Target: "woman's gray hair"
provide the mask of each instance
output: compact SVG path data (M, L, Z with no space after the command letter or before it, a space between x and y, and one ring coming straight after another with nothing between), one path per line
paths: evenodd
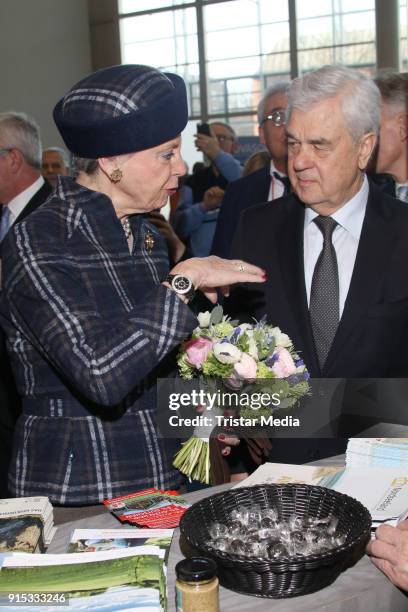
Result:
M41 169L42 155L42 150L39 127L35 121L24 113L10 112L0 113L0 145L5 148L18 149L23 156L27 164L39 170Z
M274 95L280 93L287 95L290 85L290 81L280 81L275 83L269 87L264 91L261 99L258 104L257 111L258 122L260 125L264 118L266 104L269 98Z
M84 158L77 156L72 156L72 164L73 174L75 178L81 171L89 175L94 174L97 170L99 166L97 159L92 159Z
M295 107L306 112L315 105L324 100L337 96L341 96L341 107L347 128L354 142L358 142L364 134L373 132L378 136L380 124L380 92L374 82L368 77L359 71L342 66L332 66L328 65L293 80L289 91L288 114L288 122L292 111Z

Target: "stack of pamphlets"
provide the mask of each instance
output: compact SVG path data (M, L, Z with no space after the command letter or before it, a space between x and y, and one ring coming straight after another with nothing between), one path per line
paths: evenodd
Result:
M122 550L147 546L155 549L160 562L159 570L155 584L151 580L150 588L156 591L158 609L166 610L167 602L166 582L168 557L173 534L173 529L140 529L130 528L113 530L99 529L76 529L72 534L68 549L68 553L75 553L84 552L92 554L99 551ZM138 607L140 593L135 585L128 585L121 587L121 600L132 601L135 608Z
M351 438L348 443L346 454L346 465L352 467L362 467L366 466L381 467L408 467L408 438Z
M18 551L30 553L39 552L43 552L49 544L55 533L55 528L53 524L53 507L47 497L26 497L22 498L0 499L0 552L13 551Z
M182 516L190 505L175 491L164 491L153 488L148 489L115 498L104 500L105 505L120 521L156 529L168 529L177 527Z
M406 467L382 467L378 468L366 467L318 466L265 463L246 479L233 488L266 484L301 483L322 486L344 493L360 501L370 511L373 521L373 528L384 522L394 525L408 517L408 472Z
M25 612L35 612L40 604L43 612L54 612L69 603L69 610L86 610L90 612L134 610L148 610L152 612L161 612L165 610L166 600L164 566L165 550L157 545L139 545L99 551L43 555L18 553L0 554L0 610L13 611L18 604L18 609Z

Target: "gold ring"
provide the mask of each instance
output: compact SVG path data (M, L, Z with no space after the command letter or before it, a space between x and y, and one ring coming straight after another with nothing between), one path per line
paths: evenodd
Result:
M245 270L245 269L244 265L240 264L239 264L238 268L239 272L244 272Z

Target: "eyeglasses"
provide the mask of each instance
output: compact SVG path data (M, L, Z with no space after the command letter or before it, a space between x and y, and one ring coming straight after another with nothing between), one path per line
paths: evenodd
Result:
M262 120L260 124L261 126L268 121L272 121L272 122L276 127L280 127L286 124L286 111L282 109L278 109L273 111Z
M0 155L3 155L11 151L13 149L11 148L0 148Z

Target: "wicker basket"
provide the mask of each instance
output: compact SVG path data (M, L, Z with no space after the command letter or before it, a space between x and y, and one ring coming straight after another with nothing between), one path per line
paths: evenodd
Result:
M358 501L346 495L323 487L295 484L284 485L262 485L237 489L211 496L196 503L187 510L180 523L181 534L200 555L210 557L217 562L220 583L226 588L251 595L275 598L291 597L314 592L332 583L346 566L354 562L363 555L365 546L370 539L371 517L367 509ZM227 523L231 511L242 504L248 506L259 504L262 509L269 508L277 509L280 520L287 520L292 516L321 518L335 516L339 519L337 533L346 535L346 543L331 550L313 555L292 557L285 559L274 560L246 557L216 550L209 543L211 539L208 530L211 523L216 522Z

